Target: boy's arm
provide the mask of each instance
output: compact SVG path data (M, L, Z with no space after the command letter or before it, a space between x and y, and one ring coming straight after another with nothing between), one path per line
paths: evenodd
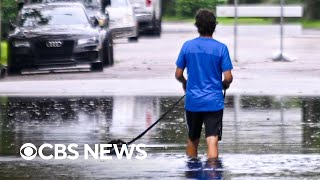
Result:
M178 67L176 69L175 76L178 81L182 83L184 91L186 91L186 85L187 81L184 76L183 73L184 71L185 70Z
M223 83L223 87L224 89L228 89L233 80L233 76L231 70L226 70L228 71L223 72L224 76L224 79L222 83Z

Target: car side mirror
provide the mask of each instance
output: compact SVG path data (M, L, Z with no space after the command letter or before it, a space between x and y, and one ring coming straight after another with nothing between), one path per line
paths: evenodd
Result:
M90 18L92 26L95 27L99 26L99 22L97 18L95 17L91 17L91 20Z
M10 22L9 30L12 31L14 31L16 29L16 25L11 21Z

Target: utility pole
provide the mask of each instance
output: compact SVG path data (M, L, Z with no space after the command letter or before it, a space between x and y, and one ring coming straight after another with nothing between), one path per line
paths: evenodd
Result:
M2 51L1 53L2 50L1 49L2 35L2 1L0 0L0 59L1 57Z
M278 55L273 58L274 61L279 61L288 62L293 61L287 57L284 56L284 10L285 0L280 0L280 51Z
M237 48L238 44L237 42L238 30L238 0L234 0L234 61L237 62L238 62Z

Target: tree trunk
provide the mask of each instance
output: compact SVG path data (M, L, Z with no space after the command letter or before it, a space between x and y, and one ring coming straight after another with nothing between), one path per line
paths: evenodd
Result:
M319 11L320 5L320 0L305 0L305 4L304 15L305 19L310 20L319 20L320 18L320 9Z

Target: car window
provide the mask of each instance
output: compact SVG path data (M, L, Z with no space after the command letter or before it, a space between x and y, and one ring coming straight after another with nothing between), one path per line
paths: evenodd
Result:
M83 4L87 7L99 7L100 5L100 1L98 0L81 0L79 1L84 3Z
M89 24L88 18L87 17L83 9L82 8L74 7L45 7L41 8L27 8L22 11L18 20L18 25L21 26L25 27L36 26L42 26L49 25L47 26L58 25L70 25L85 24Z
M125 0L111 0L111 7L127 7L128 5L127 1Z
M145 4L146 1L144 0L129 0L130 3L133 4L135 3L140 4Z

